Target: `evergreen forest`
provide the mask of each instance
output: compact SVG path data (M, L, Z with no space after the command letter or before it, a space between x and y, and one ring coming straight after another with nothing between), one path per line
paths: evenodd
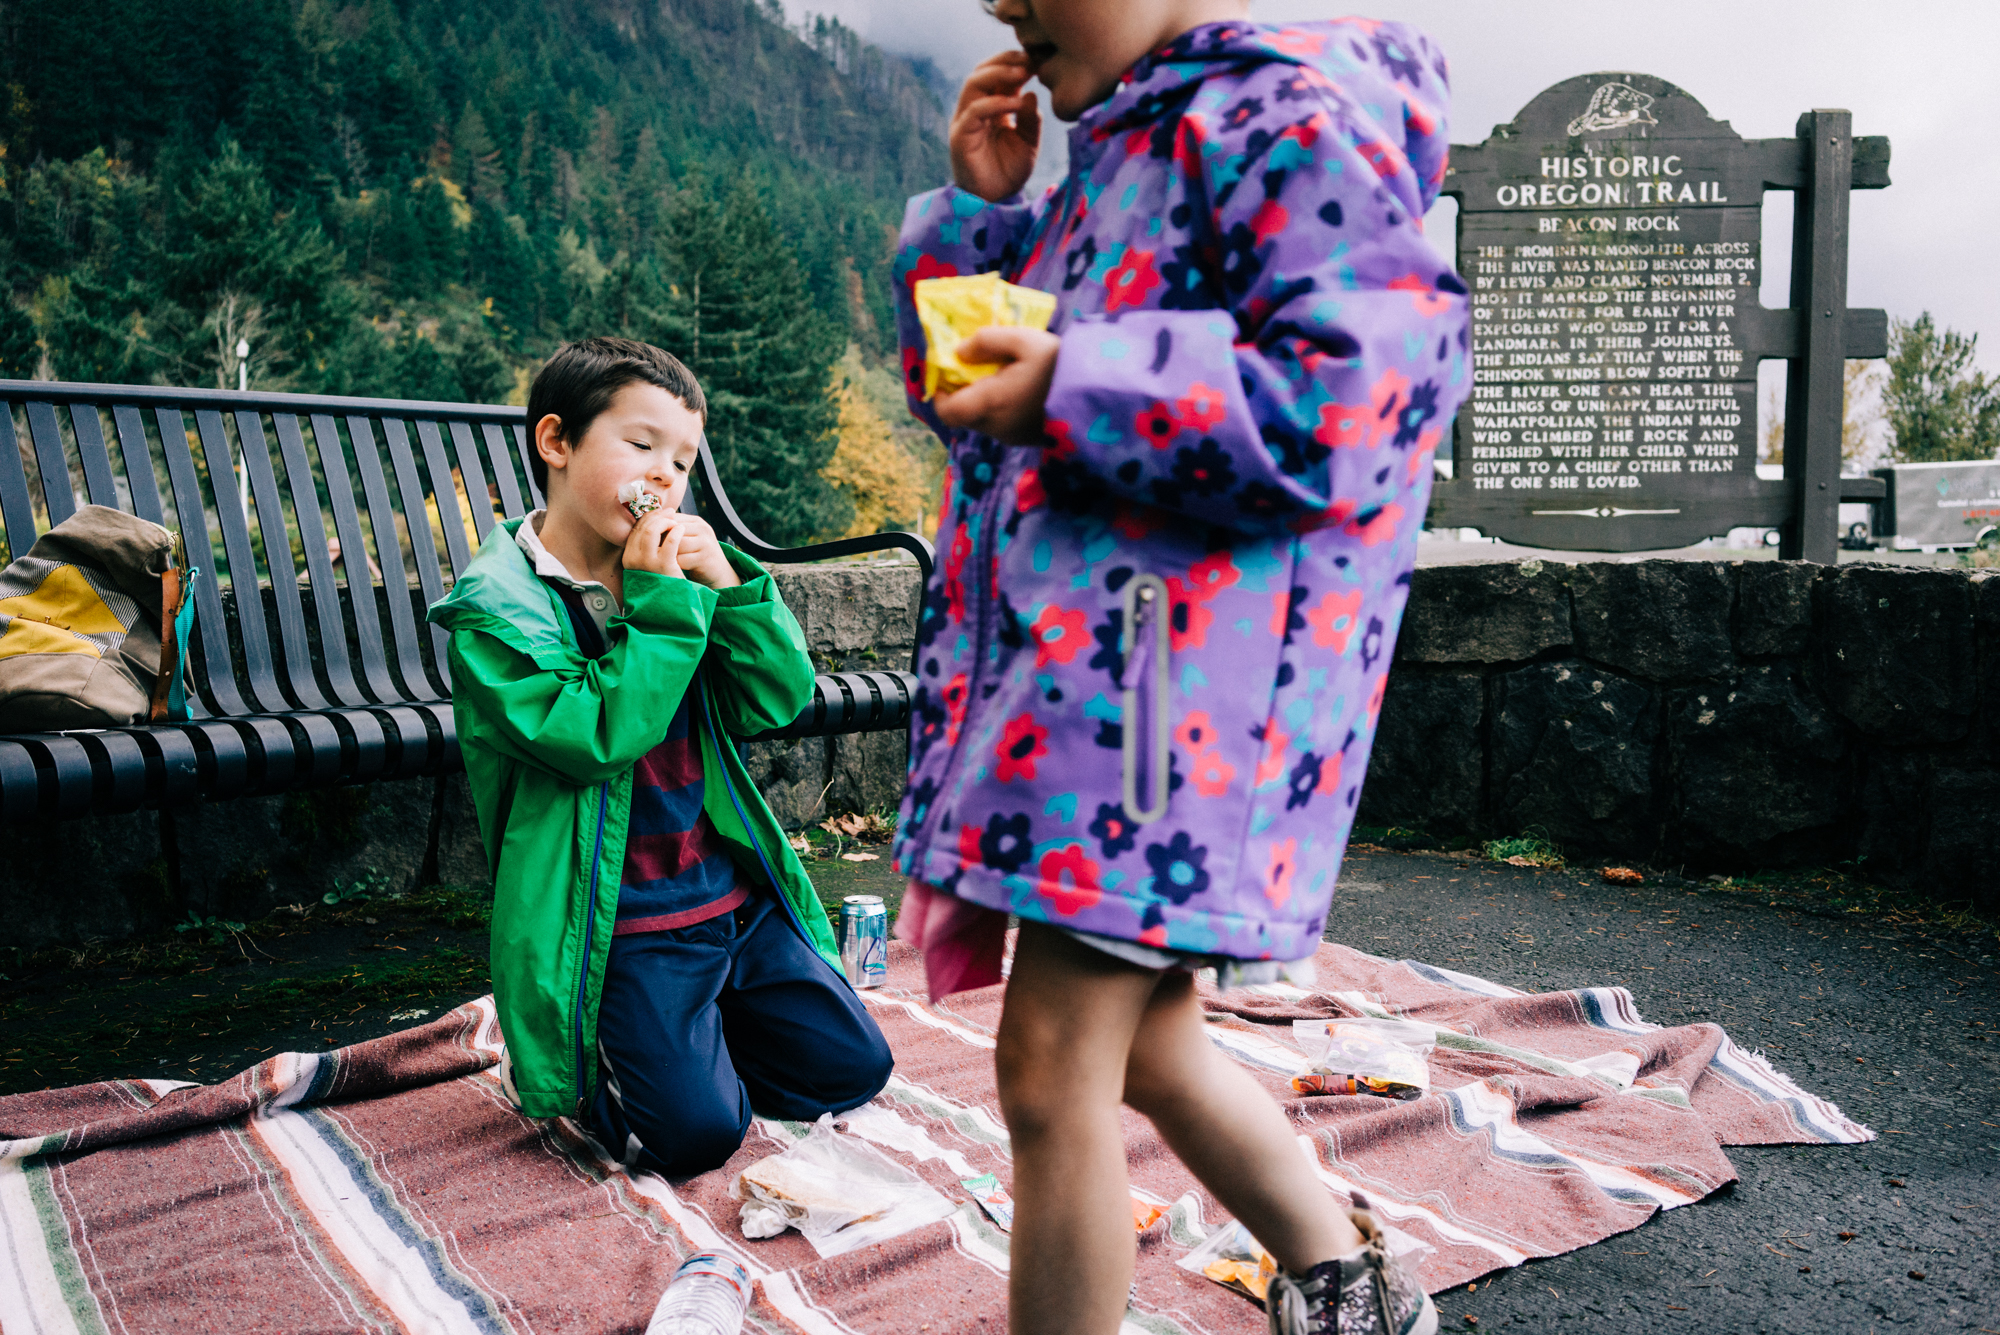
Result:
M775 0L356 0L11 0L0 8L0 376L231 387L449 401L522 402L534 368L563 339L612 332L657 342L689 363L710 396L710 440L738 511L766 538L784 544L917 521L936 450L903 409L894 354L888 264L904 198L947 179L939 75L924 63L880 52L825 18L792 27Z

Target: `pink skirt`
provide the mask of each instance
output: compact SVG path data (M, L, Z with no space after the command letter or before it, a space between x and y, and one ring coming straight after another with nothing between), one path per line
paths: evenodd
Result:
M908 884L894 929L897 939L923 952L928 991L933 1002L953 993L988 986L1002 981L1008 914L966 901L913 879Z

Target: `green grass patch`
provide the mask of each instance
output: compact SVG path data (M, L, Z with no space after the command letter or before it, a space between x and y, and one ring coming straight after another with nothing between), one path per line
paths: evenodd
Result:
M180 1050L193 1043L215 1046L331 1015L345 1015L364 1008L488 987L488 962L449 945L410 961L365 962L322 974L263 980L218 980L208 995L161 996L156 986L140 983L92 990L86 1012L77 1010L78 998L47 1006L34 996L17 996L0 1007L0 1024L17 1038L29 1038L38 1053L116 1057ZM0 1053L0 1094L43 1088L49 1081L29 1072L23 1047ZM135 1011L121 1006L143 998L143 1006Z
M1979 911L1968 901L1944 901L1924 892L1881 885L1864 875L1859 864L1809 870L1763 871L1739 876L1711 877L1706 889L1776 906L1845 918L1851 916L1883 926L1951 935L1981 937L2000 943L2000 917Z
M1559 868L1566 865L1560 847L1545 838L1532 834L1486 841L1480 848L1486 858L1511 864L1553 868Z

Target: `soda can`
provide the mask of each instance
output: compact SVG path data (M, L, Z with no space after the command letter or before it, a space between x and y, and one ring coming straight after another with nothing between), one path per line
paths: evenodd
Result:
M840 958L848 980L856 989L882 987L886 981L888 932L886 911L882 898L876 895L849 895L843 901L839 925Z

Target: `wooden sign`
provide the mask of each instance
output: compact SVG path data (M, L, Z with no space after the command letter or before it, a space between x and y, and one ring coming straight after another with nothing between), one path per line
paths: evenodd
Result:
M1613 73L1582 76L1550 87L1479 146L1454 146L1444 193L1459 201L1458 265L1471 290L1474 391L1457 418L1452 479L1436 485L1429 521L1433 527L1467 526L1514 543L1557 549L1623 551L1680 546L1742 526L1795 526L1803 511L1800 482L1757 479L1757 371L1760 358L1802 358L1810 337L1795 311L1762 308L1761 205L1766 188L1797 189L1805 215L1808 194L1839 190L1838 233L1806 236L1806 259L1839 266L1839 310L1831 310L1834 377L1841 358L1884 355L1886 314L1844 310L1846 190L1887 185L1887 140L1845 141L1845 113L1810 112L1793 139L1744 140L1682 90L1650 75ZM1852 181L1815 178L1813 137L1827 117L1838 117L1837 166L1851 170ZM1838 483L1838 421L1832 430L1836 483L1805 500L1835 509L1846 490L1869 493L1873 480ZM1809 443L1812 425L1803 421L1787 442Z

